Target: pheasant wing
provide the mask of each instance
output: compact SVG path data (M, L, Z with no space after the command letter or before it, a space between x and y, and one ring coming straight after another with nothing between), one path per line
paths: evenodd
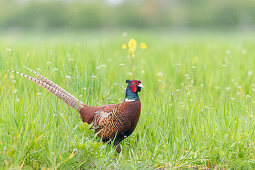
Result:
M126 118L122 111L123 110L121 102L120 104L114 105L110 105L98 111L93 120L92 130L93 129L95 129L98 133L99 131L99 136L105 141L109 140L114 138L116 134L121 134L121 136L124 136L125 135L125 131L129 130L131 125L130 121Z

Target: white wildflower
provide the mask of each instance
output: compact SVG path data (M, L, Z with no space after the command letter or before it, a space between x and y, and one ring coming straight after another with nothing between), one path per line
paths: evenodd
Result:
M181 83L181 86L184 86L184 83Z
M249 73L248 71L248 76L252 75L252 74L251 70Z
M242 51L242 54L246 54L246 50L244 48Z
M38 92L37 95L41 95L43 93Z
M189 74L185 74L186 79L189 80L190 78Z
M236 87L239 89L243 88L239 85Z
M101 66L97 66L96 69L99 69L107 67L104 65L99 65Z
M144 74L144 70L142 70L141 73Z
M227 65L226 64L222 64L222 67L226 67Z
M13 50L10 48L6 48L6 51L11 52Z
M242 93L238 92L237 91L237 95L240 95Z
M67 75L66 74L65 78L70 79L71 79L71 77Z
M227 87L226 90L229 91L230 89L230 87Z
M52 63L49 61L48 60L47 65L50 65Z
M180 89L177 89L176 92L180 92Z
M95 79L96 77L97 76L92 74L92 79Z
M41 69L39 68L36 70L41 71Z
M18 97L17 100L18 103L20 101Z
M82 89L86 91L87 88L85 87Z
M255 90L253 87L252 89L253 93Z
M14 79L14 76L10 76L11 79Z
M250 95L246 95L246 98L251 98L251 96Z
M59 69L55 67L53 70L56 71Z
M119 64L120 66L124 66L126 64Z
M201 83L200 86L203 87L205 86Z
M160 72L156 74L160 77L164 76L163 75L163 74L164 73Z
M234 101L236 99L232 97L231 96L231 100Z
M162 82L162 80L158 79L158 82Z
M74 61L74 59L73 58L69 58L68 61Z
M191 68L196 69L196 66L191 66Z
M18 90L16 89L15 88L13 92L12 90L13 93L17 93Z

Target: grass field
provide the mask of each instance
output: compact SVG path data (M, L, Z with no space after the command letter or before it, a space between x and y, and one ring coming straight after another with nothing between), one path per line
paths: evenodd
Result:
M236 168L255 169L255 78L255 43L254 34L248 35L223 34L209 35L181 35L145 33L130 33L125 37L119 34L71 35L45 36L40 34L39 38L29 37L15 37L3 36L0 42L0 167L15 168L58 168L62 169L77 168L96 168L100 169L111 168L179 168L197 167L202 168ZM33 69L52 80L87 104L94 105L117 103L123 100L126 86L125 80L129 78L133 66L135 70L135 78L141 80L144 88L140 94L142 105L141 116L137 127L133 134L121 143L123 152L119 155L111 145L100 142L88 125L82 123L78 113L69 107L45 90L22 77L7 70L15 70L31 75L23 66ZM138 43L145 42L148 47L145 51L138 48L132 66L126 50L121 49L121 45L131 38L135 38Z

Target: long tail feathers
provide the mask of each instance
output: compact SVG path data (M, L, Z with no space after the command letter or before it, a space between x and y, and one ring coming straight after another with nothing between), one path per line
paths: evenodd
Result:
M72 95L60 87L56 84L46 78L40 74L25 66L24 67L30 71L35 74L39 77L41 81L45 82L51 86L67 95L72 96Z
M18 74L32 81L38 85L44 88L61 99L62 100L67 104L76 110L77 106L79 111L83 106L84 104L75 97L56 84L46 78L40 74L34 71L29 68L24 66L27 69L38 76L41 79L39 79L35 77L29 76L22 73L15 71L11 71Z

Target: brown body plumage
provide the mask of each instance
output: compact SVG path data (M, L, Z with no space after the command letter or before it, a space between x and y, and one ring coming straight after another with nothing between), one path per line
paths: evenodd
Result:
M18 74L29 79L57 96L67 104L73 108L78 110L83 122L87 122L88 124L92 124L91 128L98 132L98 136L105 142L114 139L114 145L118 146L116 151L121 152L121 149L119 145L120 142L134 131L138 122L140 115L141 107L141 103L137 93L141 90L142 84L141 86L140 81L134 80L133 81L127 80L128 85L126 93L126 98L124 102L117 104L106 105L100 106L89 106L83 103L66 91L54 83L38 73L26 67L24 67L37 75L39 77L33 77L14 71L12 71Z

